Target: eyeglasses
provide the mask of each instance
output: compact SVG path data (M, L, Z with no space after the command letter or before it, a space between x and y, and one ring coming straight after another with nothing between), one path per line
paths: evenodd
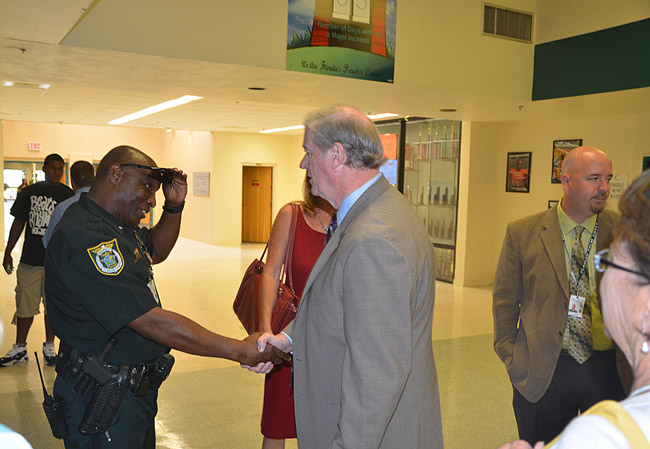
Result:
M634 274L641 276L646 279L649 279L646 275L640 272L622 266L617 264L610 260L611 256L610 249L605 249L598 252L594 257L594 262L596 271L600 272L604 272L608 267L612 267L618 269Z
M177 173L174 169L168 168L152 167L150 166L132 163L125 163L120 165L121 167L130 166L149 170L147 176L153 179L158 181L162 184L166 184L173 185L175 180L176 174Z

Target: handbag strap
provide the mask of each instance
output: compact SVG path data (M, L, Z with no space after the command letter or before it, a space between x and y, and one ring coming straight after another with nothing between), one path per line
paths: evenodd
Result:
M297 228L298 214L302 211L299 205L291 202L292 214L292 218L287 245L287 249L285 252L285 258L283 266L283 274L280 279L284 278L284 282L291 290L295 292L293 284L292 269L291 262L294 248L296 229Z

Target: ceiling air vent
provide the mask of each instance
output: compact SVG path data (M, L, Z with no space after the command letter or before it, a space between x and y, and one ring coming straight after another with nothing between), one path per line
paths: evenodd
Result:
M497 37L501 37L528 43L532 43L532 32L533 14L499 7L492 5L484 4L484 18L483 33Z

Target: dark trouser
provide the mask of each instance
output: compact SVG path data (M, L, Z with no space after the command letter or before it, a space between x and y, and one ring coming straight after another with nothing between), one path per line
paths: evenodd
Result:
M65 439L65 449L155 449L155 432L154 421L157 411L157 391L150 391L141 396L135 396L128 391L125 394L119 410L115 416L108 431L112 441L108 441L106 435L90 436L80 434L77 429L86 410L86 399L70 391L77 379L63 379L58 375L54 385L54 394L65 401L64 410L65 417L70 436Z
M596 351L582 366L564 351L560 354L555 371L548 389L537 403L528 402L514 387L513 406L519 432L519 438L528 441L532 446L538 441L549 442L558 435L575 416L585 411L598 402L608 399L619 401L624 399L625 395L618 376L614 350L607 351Z

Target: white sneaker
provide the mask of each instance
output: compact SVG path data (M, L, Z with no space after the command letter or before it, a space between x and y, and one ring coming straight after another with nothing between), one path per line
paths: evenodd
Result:
M15 344L13 346L4 357L0 358L0 366L10 366L16 363L22 363L28 361L27 350L27 345L25 344L21 345Z
M51 366L55 366L58 358L55 350L53 342L44 342L42 352L43 350L43 355L46 365Z

